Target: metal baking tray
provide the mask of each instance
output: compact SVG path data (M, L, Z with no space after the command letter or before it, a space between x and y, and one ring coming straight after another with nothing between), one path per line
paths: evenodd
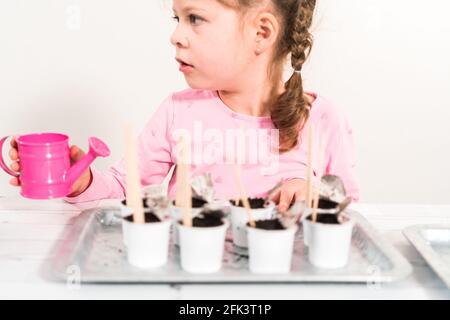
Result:
M379 235L363 216L356 212L348 210L348 214L356 220L352 238L352 245L349 264L345 268L331 270L317 269L310 264L307 257L308 249L303 244L303 232L301 226L296 236L291 272L287 274L260 275L251 273L248 269L248 251L234 246L230 231L227 236L222 270L216 273L200 275L188 273L182 270L180 265L179 248L171 244L169 252L169 261L167 265L158 269L142 270L129 265L126 258L126 250L123 245L120 212L119 208L99 208L85 211L75 218L72 225L68 226L60 242L56 246L49 270L52 279L59 281L74 281L74 275L78 275L80 283L136 283L173 284L196 283L368 283L366 284L393 282L408 276L413 269L408 261L389 243Z
M414 246L424 259L450 289L450 225L444 225L419 225L406 228L403 232L406 237L410 242Z

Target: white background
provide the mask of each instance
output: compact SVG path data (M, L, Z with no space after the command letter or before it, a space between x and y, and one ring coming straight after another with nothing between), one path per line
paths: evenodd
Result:
M315 46L304 75L306 87L336 102L347 114L353 127L358 157L357 171L362 189L362 201L370 202L449 203L450 190L447 166L450 162L450 18L450 2L443 0L319 0L314 28ZM165 97L172 92L185 88L186 84L174 61L174 50L168 41L175 24L171 21L170 0L0 0L0 135L45 131L60 131L71 135L71 142L86 149L88 137L94 135L107 141L112 150L111 158L96 160L96 166L104 170L121 156L123 148L121 126L124 121L133 121L139 130ZM0 195L14 195L19 191L9 186L7 174L0 174Z

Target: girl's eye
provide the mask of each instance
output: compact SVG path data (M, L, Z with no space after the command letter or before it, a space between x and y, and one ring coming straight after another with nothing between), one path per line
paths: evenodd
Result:
M189 15L189 20L191 24L197 24L195 23L199 21L202 20L199 16L192 14Z
M198 24L199 21L203 21L204 20L200 17L194 14L190 14L188 17L190 23L194 25ZM178 23L180 22L180 18L177 16L173 16L172 19Z

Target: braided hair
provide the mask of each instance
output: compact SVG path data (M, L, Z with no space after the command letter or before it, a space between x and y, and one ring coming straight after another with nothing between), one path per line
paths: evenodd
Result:
M270 104L271 119L275 127L279 130L280 136L279 152L288 152L299 144L299 135L310 115L311 104L305 95L303 87L302 68L311 51L313 43L312 35L309 30L312 24L314 11L316 6L316 0L272 0L271 3L281 21L282 26L277 45L274 55L274 59L271 65L271 72L273 80L272 97ZM285 91L281 94L277 93L277 85L280 81L283 67L289 54L291 58L291 64L294 71L290 78L285 84ZM261 0L217 0L225 5L234 7L244 10L261 3Z

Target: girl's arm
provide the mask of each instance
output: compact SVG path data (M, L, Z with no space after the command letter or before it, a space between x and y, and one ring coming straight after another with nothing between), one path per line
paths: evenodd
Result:
M144 186L151 184L158 184L162 183L173 164L172 158L171 137L171 129L173 118L173 106L172 97L168 97L161 105L148 122L138 138L138 150L139 166L141 178L141 184ZM126 173L124 159L118 161L105 172L100 172L91 166L92 178L90 185L84 192L77 196L73 197L66 197L65 200L70 203L75 203L106 199L124 198L126 195Z

